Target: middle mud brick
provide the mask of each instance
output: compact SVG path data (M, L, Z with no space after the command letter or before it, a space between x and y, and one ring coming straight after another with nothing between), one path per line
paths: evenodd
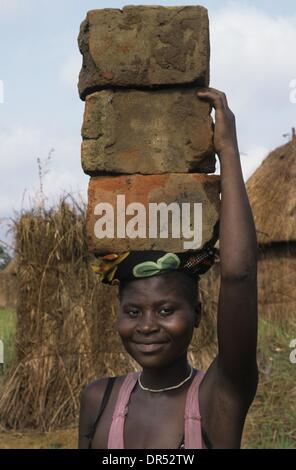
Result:
M82 166L85 173L93 176L108 173L131 174L135 173L146 174L158 174L171 172L182 173L192 172L203 173L215 173L215 155L213 145L213 127L209 105L196 97L197 87L175 87L153 91L131 90L103 90L87 96L82 129Z
M196 232L200 229L200 247L212 237L214 224L219 220L220 192L220 176L214 175L172 173L163 175L100 176L91 178L89 184L87 218L87 234L90 251L96 254L116 253L134 250L158 250L177 253L187 251L184 242L194 240L190 230ZM201 212L199 221L193 212L201 204ZM132 232L136 231L136 237L130 237L127 227L131 223ZM190 208L190 217L186 219L184 205ZM160 236L160 230L167 226L167 236ZM153 213L152 206L157 204L161 212ZM157 223L156 232L149 232L151 225ZM178 229L173 236L172 228ZM172 212L168 211L168 207L173 208ZM173 211L176 218L172 218Z

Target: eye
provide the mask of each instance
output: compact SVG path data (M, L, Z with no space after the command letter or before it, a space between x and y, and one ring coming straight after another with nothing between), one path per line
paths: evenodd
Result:
M127 309L125 313L129 316L133 318L136 318L138 315L140 311L137 309L129 309L128 311Z
M162 312L164 312L164 316L168 315L174 312L174 309L171 307L164 307L159 311L162 315Z

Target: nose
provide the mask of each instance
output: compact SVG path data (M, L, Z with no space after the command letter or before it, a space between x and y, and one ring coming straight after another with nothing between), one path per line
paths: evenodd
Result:
M138 318L137 329L138 333L148 333L156 331L160 328L159 327L155 318L155 317L152 312L146 312Z

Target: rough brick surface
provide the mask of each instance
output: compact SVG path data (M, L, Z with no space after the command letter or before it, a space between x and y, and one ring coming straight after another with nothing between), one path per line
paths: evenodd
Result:
M209 80L209 26L207 10L200 6L169 7L155 6L136 6L130 5L121 9L103 9L89 11L85 20L81 25L78 41L80 50L83 56L83 64L79 81L79 92L82 99L100 87L113 86L150 86L195 83L201 86L208 86Z
M173 172L194 172L215 173L215 156L213 146L212 120L210 116L210 106L196 97L197 87L180 87L151 91L129 90L104 90L87 96L82 131L83 140L82 149L82 165L85 172L91 175L98 175L103 172L129 174L135 173L148 174L155 174Z
M184 232L180 233L181 238L172 238L171 223L169 223L168 238L160 238L158 233L157 238L149 238L148 233L150 203L159 203L163 202L167 204L174 203L191 203L192 208L194 203L202 203L202 238L201 243L203 244L211 238L213 227L219 217L220 197L220 177L215 175L189 174L166 174L164 175L144 175L96 177L90 179L88 198L87 229L90 251L99 254L113 252L122 252L132 250L146 250L150 249L179 252L188 251L184 246L184 241L188 241L189 237L184 237ZM146 208L147 220L143 222L147 229L146 234L147 238L137 238L133 239L126 237L118 238L117 213L117 198L120 194L125 196L125 209L131 203L142 203ZM99 203L110 203L114 211L114 238L97 238L95 234L95 227L98 220L102 220L102 216L107 213L95 214L95 209ZM125 221L133 219L137 212L126 216ZM192 228L197 227L192 216ZM121 214L125 214L126 209L121 210Z

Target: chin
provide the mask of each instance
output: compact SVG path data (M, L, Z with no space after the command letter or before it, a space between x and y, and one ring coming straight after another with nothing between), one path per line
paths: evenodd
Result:
M143 368L156 368L154 369L165 367L170 365L178 359L175 357L168 357L168 355L160 351L151 353L144 353L134 350L133 346L129 344L124 344L125 349L130 356Z

